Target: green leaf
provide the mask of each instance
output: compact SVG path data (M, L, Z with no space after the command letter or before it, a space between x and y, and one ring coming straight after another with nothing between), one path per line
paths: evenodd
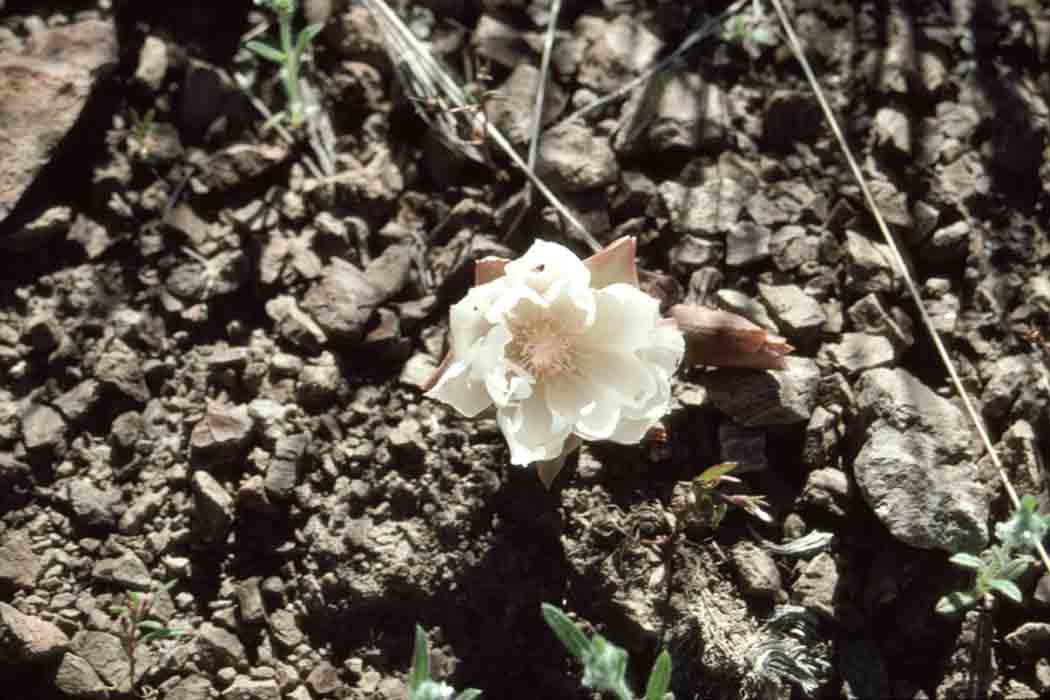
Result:
M591 645L579 627L568 618L565 613L555 606L543 602L541 607L543 616L548 625L566 648L571 654L582 661L587 657Z
M670 684L671 670L671 658L669 653L665 648L657 658L652 669L648 680L645 698L647 700L663 700Z
M412 667L409 675L408 682L410 692L417 690L422 683L430 679L430 664L428 646L426 634L421 626L417 625L416 630Z
M714 488L723 476L736 469L738 463L732 462L728 462L710 467L702 472L695 480L702 486L708 488Z
M1002 567L997 578L1001 578L1011 580L1015 580L1024 574L1030 564L1030 559L1026 557L1020 557L1010 561Z
M165 625L163 623L153 620L143 620L138 622L137 626L140 630L150 632L166 629Z
M1026 495L1021 499L1020 506L1008 521L996 525L996 535L1004 545L1013 548L1028 549L1034 547L1045 538L1049 526L1048 519L1036 512L1037 501L1032 495Z
M278 64L283 65L286 60L286 55L281 51L275 48L261 42L252 40L245 43L245 47L263 58Z
M474 700L482 695L480 690L471 688L463 691L456 695L454 700Z
M939 600L935 608L936 612L943 615L956 615L976 605L978 601L976 593L959 591L943 597Z
M1009 599L1019 604L1023 602L1023 596L1016 584L1009 580L1000 578L996 578L988 581L988 587L993 590L998 592Z
M307 26L301 30L298 36L295 49L297 57L301 57L315 37L321 32L324 27L324 23L316 23Z
M979 570L984 566L984 562L977 556L969 553L958 553L950 557L949 561L959 566L975 570Z

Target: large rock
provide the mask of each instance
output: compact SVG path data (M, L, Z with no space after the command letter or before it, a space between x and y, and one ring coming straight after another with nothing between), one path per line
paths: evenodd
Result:
M820 372L818 366L812 359L790 356L785 358L785 369L776 371L762 371L738 369L719 369L703 376L702 381L716 407L739 424L746 426L764 426L799 423L807 421L816 403Z
M51 157L55 149L78 119L103 67L117 61L117 40L115 27L111 21L87 20L33 34L27 41L25 51L18 55L0 55L0 143L4 144L4 157L0 162L0 222L5 218Z
M0 602L0 661L18 663L38 663L48 661L69 648L69 639L56 625L37 617L26 615L6 603Z
M867 371L858 382L858 408L867 427L866 441L854 462L854 474L861 493L868 504L894 537L913 547L952 552L981 550L988 542L989 496L977 479L977 468L973 460L974 446L969 426L962 413L947 400L939 396L906 371L880 368Z

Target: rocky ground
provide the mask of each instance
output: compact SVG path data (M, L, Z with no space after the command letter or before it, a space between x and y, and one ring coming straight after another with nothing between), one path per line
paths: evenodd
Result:
M125 594L175 582L155 596L154 615L194 635L139 647L134 691L168 700L403 699L415 623L431 631L436 676L495 698L582 698L577 671L539 617L541 601L556 602L629 651L639 684L661 647L672 650L676 698L796 697L1033 698L1050 694L1050 577L1036 567L1021 583L1026 600L952 620L934 614L938 597L969 584L948 553L980 550L1010 506L968 423L798 66L768 14L701 43L631 96L567 123L567 114L614 90L669 53L704 19L694 4L670 0L566 1L559 20L538 170L601 242L636 235L645 287L661 297L732 310L785 337L797 348L783 371L692 369L678 383L664 443L629 448L586 445L546 492L531 471L511 467L495 421L464 421L418 391L444 349L448 307L465 293L477 257L520 254L538 236L589 252L546 206L522 210L524 178L496 154L476 162L448 150L415 114L368 10L346 2L306 2L307 19L326 23L306 74L332 123L331 164L302 140L288 144L257 110L283 108L276 72L239 47L270 18L248 2L0 2L0 404L0 699L132 697L115 606ZM865 2L794 0L792 15L922 292L1019 490L1050 506L1047 475L1050 176L1046 155L1050 92L1050 11L1036 2ZM473 66L488 117L520 147L528 132L548 4L539 0L422 0L399 9L452 67ZM674 485L723 460L738 461L749 491L766 496L776 521L771 527L733 511L718 530L675 529ZM804 687L777 673L768 651L780 649L813 671ZM777 620L789 603L809 611L794 621L801 649ZM776 546L814 532L831 538L801 553Z

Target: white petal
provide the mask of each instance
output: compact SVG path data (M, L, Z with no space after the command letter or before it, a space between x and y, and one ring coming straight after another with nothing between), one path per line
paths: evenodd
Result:
M536 291L527 286L519 284L509 286L499 294L488 308L486 314L486 319L490 324L504 323L510 316L525 313L537 313L548 306L548 302ZM498 282L507 278L501 278Z
M449 366L438 382L425 396L442 401L450 405L463 415L467 417L474 417L490 406L492 401L482 381L475 381L471 379L468 364L462 361L456 361Z
M590 272L580 259L566 247L538 239L522 257L506 265L505 275L513 283L527 285L541 293L545 291L554 280L571 280L584 286L589 286L591 277Z
M488 284L472 288L464 299L452 306L450 312L450 330L452 350L457 359L464 359L468 351L488 330L491 324L486 318L486 314L494 300L498 298L507 284L501 279Z
M613 442L627 445L638 444L645 436L649 430L659 419L638 419L623 417L613 432L607 439Z
M571 425L552 413L548 406L542 385L530 397L520 402L499 409L497 419L511 450L511 463L518 465L526 465L538 460L552 459L560 454L566 439L571 431Z
M594 324L597 313L596 301L593 290L584 285L557 281L551 285L545 297L550 301L549 313L559 321L560 325L568 331L576 333L584 331Z
M656 393L657 385L645 362L633 354L593 348L580 353L580 371L587 380L609 392L621 403L626 405L639 406L644 404Z
M575 425L574 430L578 435L588 440L604 440L613 435L620 421L621 415L620 403L610 394L606 393L596 397L595 401L588 405Z
M684 337L676 325L663 319L656 326L652 331L651 345L638 351L638 355L644 360L654 365L669 377L676 371L681 363L685 349Z
M527 397L531 391L531 378L523 374L506 359L505 348L513 336L505 325L501 324L493 327L473 350L470 373L472 381L483 382L489 395L497 406L504 406L512 400Z
M614 348L619 351L632 351L650 344L653 330L659 321L659 304L656 299L627 284L614 284L593 292L597 309L595 321L581 340L584 344L595 347Z
M594 394L591 383L579 376L565 374L545 383L545 389L549 407L551 411L570 423L576 423L582 414L594 401Z

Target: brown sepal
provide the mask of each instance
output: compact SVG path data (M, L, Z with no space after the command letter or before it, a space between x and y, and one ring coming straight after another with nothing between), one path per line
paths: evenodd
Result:
M741 316L725 311L684 304L671 307L670 314L686 339L686 353L685 362L687 366L705 365L723 367L740 367L762 369L784 369L783 356L795 350L783 338L771 333Z

